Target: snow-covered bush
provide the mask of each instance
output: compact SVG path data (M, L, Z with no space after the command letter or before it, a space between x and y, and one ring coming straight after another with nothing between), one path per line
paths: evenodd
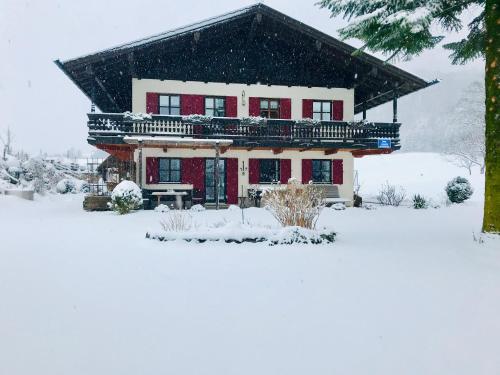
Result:
M56 186L56 191L61 194L74 193L78 192L77 191L77 190L75 182L71 179L66 178L59 181Z
M124 180L117 185L114 189L112 193L111 198L110 208L120 214L124 214L128 213L133 210L139 209L142 205L142 193L140 188L132 181Z
M330 208L334 210L345 210L346 208L345 204L343 203L336 203L332 204Z
M197 205L193 205L190 209L191 211L196 212L200 212L205 211L205 207L204 207L200 204L195 204Z
M193 124L199 124L210 123L213 117L211 116L202 115L198 114L190 114L192 115L187 115L182 117L182 119L186 122Z
M377 200L381 205L398 206L403 202L406 196L406 192L405 192L404 188L389 184L387 181L381 188L377 196Z
M161 204L156 207L155 207L154 211L157 212L163 213L171 211L169 210L171 209L167 206L169 205Z
M160 222L161 225L164 231L169 232L184 232L189 230L192 226L192 219L190 215L186 212L182 210L172 210L169 214L165 219Z
M306 118L304 118L296 121L294 122L298 125L311 126L316 126L321 124L321 121L316 119Z
M264 205L272 214L282 226L297 226L310 229L314 229L317 220L324 205L325 194L323 189L311 184L304 185L299 183L294 179L290 179L287 184L264 192L263 197L263 201Z
M127 111L123 113L125 120L142 121L147 120L151 120L152 118L151 114L141 113L135 113Z
M243 125L265 125L267 121L267 119L262 117L254 116L248 116L250 117L245 117L241 118L240 123Z
M429 203L425 197L424 197L419 194L415 194L412 199L413 208L416 209L427 209L429 205Z
M77 190L82 193L90 193L90 185L88 182L80 180L77 180Z
M445 190L449 200L453 203L461 203L470 198L473 193L473 189L471 185L467 179L459 176L453 179L446 185Z
M230 205L228 208L229 211L239 211L240 209L240 207L236 205Z

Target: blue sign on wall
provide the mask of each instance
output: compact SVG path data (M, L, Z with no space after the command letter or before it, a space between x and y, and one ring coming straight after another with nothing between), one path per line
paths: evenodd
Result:
M378 139L378 148L391 148L391 141L390 139L382 138L383 139Z

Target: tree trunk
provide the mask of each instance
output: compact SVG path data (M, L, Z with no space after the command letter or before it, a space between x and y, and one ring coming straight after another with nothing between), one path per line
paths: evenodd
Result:
M486 149L485 166L486 170L485 175L485 196L483 226L483 232L500 233L500 105L499 101L500 83L500 63L498 53L500 49L500 5L498 5L498 0L486 0L485 11L486 9L486 45L485 56L486 60L485 69L486 105L486 126L485 135Z

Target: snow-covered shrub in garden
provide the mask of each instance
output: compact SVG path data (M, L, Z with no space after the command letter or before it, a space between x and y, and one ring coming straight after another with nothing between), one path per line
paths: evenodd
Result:
M72 179L64 178L57 183L56 187L56 191L61 194L74 193L78 192L77 191L76 185L75 183Z
M399 206L404 200L406 196L406 192L405 192L404 188L389 184L387 181L381 188L376 198L378 202L382 205L395 206Z
M412 199L413 208L416 209L427 209L429 205L429 203L426 198L419 194L415 194Z
M156 207L155 207L154 211L162 213L169 212L170 210L171 209L167 206L169 205L161 204Z
M240 207L236 205L230 205L228 208L229 211L239 211L240 209Z
M197 205L193 205L190 209L191 211L196 212L200 212L205 211L205 207L204 207L200 204L195 204Z
M324 205L325 194L323 190L312 184L301 184L295 179L290 179L286 185L279 186L263 193L263 204L272 214L282 226L297 226L310 229L314 229L317 220Z
M160 223L164 231L169 232L185 232L192 228L192 218L186 211L182 210L172 210L165 219L163 219Z
M132 181L124 180L117 185L113 190L111 197L110 208L120 214L124 214L128 213L133 210L139 209L142 205L142 192L140 188Z
M332 204L330 208L334 210L344 210L346 209L346 205L343 203L336 203Z
M459 176L453 179L446 185L445 190L449 200L453 203L461 203L470 198L473 193L473 189L471 185L467 179Z

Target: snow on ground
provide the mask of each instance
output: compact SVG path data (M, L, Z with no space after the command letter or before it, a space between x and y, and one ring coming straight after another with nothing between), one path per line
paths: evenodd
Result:
M247 244L160 242L144 239L145 231L159 229L159 220L170 212L143 211L121 216L111 213L85 213L81 208L82 195L49 196L30 202L0 194L0 374L219 374L475 374L500 374L500 241L488 238L481 244L473 240L473 232L479 232L482 213L480 197L463 205L424 210L396 208L324 210L319 224L333 226L340 235L333 245L266 246L262 244ZM440 190L421 180L436 181L440 186L457 173L446 163L435 163L437 156L403 154L379 157L385 161L356 160L356 165L364 179L372 168L383 165L384 173L371 172L375 189L386 180L403 184L407 180L430 196ZM192 212L197 221L240 220L240 210ZM250 209L245 213L250 223L273 224L272 216L264 210ZM427 167L422 160L431 160Z
M432 153L396 153L391 155L381 156L377 155L364 157L360 159L355 159L355 167L359 175L359 182L361 186L360 195L372 198L376 195L382 185L387 181L391 184L404 187L409 198L414 194L421 194L432 199L437 202L443 201L446 196L443 188L453 177L462 176L470 180L475 192L471 199L473 201L482 201L484 193L484 175L479 174L479 168L475 168L471 177L467 170L459 167L450 162L450 157Z

